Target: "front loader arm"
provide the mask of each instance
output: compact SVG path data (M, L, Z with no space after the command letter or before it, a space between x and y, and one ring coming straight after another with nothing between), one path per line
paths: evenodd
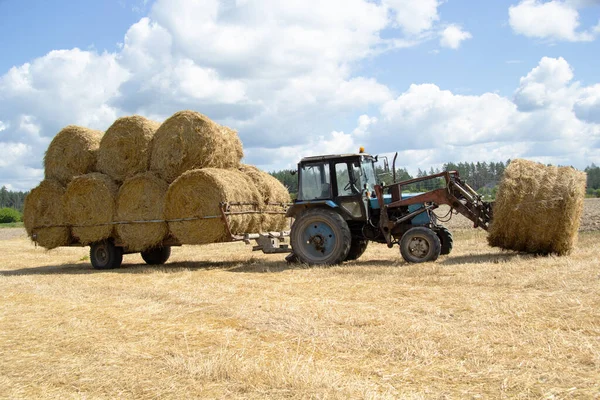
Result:
M447 171L441 173L400 182L385 186L376 185L375 192L381 209L380 226L389 245L391 245L391 231L398 225L417 214L436 208L440 205L446 204L473 222L475 228L480 227L487 231L493 217L492 208L492 203L483 201L480 196L467 184L461 181L457 171ZM407 199L402 199L402 190L403 186L437 178L445 178L445 188L436 189ZM414 204L425 204L422 208L396 221L389 221L389 211L399 207L408 206ZM384 205L383 193L387 188L392 195L392 202Z

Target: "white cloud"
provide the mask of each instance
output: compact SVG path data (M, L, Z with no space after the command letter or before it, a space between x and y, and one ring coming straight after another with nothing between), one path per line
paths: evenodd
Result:
M441 46L453 49L458 49L463 41L472 38L472 36L469 32L465 31L458 25L454 24L447 26L444 30L440 32L440 44Z
M520 81L520 85L515 94L515 102L518 106L520 110L527 111L554 106L561 106L572 107L574 101L577 95L578 87L577 83L569 85L575 75L567 61L561 57L557 59L553 58L544 57L536 67L524 77Z
M596 85L582 89L574 105L574 111L579 118L583 120L595 123L600 124L600 84L596 84Z
M402 149L403 166L427 168L433 163L470 157L502 159L534 151L560 159L554 152L563 141L569 141L568 152L577 147L587 160L597 155L597 150L582 151L586 144L600 142L597 121L597 88L580 86L565 59L545 59L520 81L514 100L491 93L469 96L459 95L430 84L412 85L399 95L365 70L374 57L388 50L439 38L439 32L450 28L443 44L456 49L469 34L459 27L440 20L438 8L442 1L358 0L292 0L284 2L273 0L218 1L214 0L156 0L148 16L129 27L119 51L111 53L75 49L53 51L0 75L0 142L9 156L0 169L0 184L28 190L42 178L42 156L52 136L65 125L74 123L105 130L117 116L138 113L160 121L180 109L194 109L239 130L249 162L267 168L292 167L302 155L356 151L361 144L374 153ZM547 143L558 143L551 150Z
M413 35L417 35L432 28L435 22L439 20L438 8L442 1L435 0L422 0L418 1L410 0L383 0L383 4L391 9L395 23L400 27L408 34Z
M519 4L509 7L509 23L514 32L530 37L552 40L569 41L573 42L580 41L590 41L594 40L594 33L589 31L577 31L580 25L578 8L585 7L595 2L591 1L572 1L552 0L548 2L544 2L540 0L522 0Z
M600 85L582 87L577 82L573 83L573 70L564 59L543 58L538 65L522 78L514 100L490 93L473 96L458 95L432 84L411 85L407 91L382 106L380 119L377 125L377 135L372 135L375 151L384 152L391 148L403 149L410 167L410 152L417 151L424 161L414 161L413 167L427 168L433 164L450 161L505 160L509 158L524 157L557 164L572 164L580 168L598 161L598 146L600 142L600 125L593 123L600 115Z

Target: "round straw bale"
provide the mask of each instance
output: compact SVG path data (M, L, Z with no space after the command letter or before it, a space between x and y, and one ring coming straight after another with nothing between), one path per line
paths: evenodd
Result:
M491 246L538 254L551 254L564 255L569 253L574 247L582 213L586 186L586 174L569 167L556 167L519 159L512 161L506 170L498 190L498 195L493 209L494 215L489 231L488 241Z
M116 203L116 221L154 221L163 219L164 200L168 189L168 184L153 173L146 172L127 179L119 190ZM133 223L117 225L117 234L130 251L142 251L159 245L168 233L168 226L164 221L148 223Z
M288 191L281 182L271 175L261 170L254 166L242 164L239 169L246 175L251 178L258 190L264 203L263 212L281 212L285 209L279 204L290 203L291 199ZM260 231L280 231L286 228L287 222L284 214L278 214L262 213L261 220Z
M33 189L25 198L23 218L25 228L29 237L36 235L36 242L43 247L47 249L51 249L69 244L71 239L69 229L65 224L65 219L63 205L63 198L65 193L65 189L57 180L47 179L41 182L40 185Z
M136 115L119 118L108 128L99 145L97 169L101 172L108 175L116 181L122 182L129 177L148 171L151 150L150 145L152 139L160 124L157 122L149 120L141 116Z
M94 171L96 167L97 153L103 132L73 125L69 125L61 130L54 138L51 142L47 150L44 158L45 176L48 179L56 179L65 185L75 176L88 173Z
M153 140L150 164L150 169L168 182L172 182L183 173L189 170L208 167L217 168L234 168L238 166L241 158L241 143L235 131L224 128L200 113L189 111L179 111L165 121L156 132Z
M113 217L115 206L115 201L118 190L116 183L107 175L99 173L84 174L74 178L67 187L64 199L67 224L71 225L73 235L83 244L87 244L100 241L111 237L113 233Z
M170 232L183 244L202 244L226 241L229 237L224 223L221 218L220 204L233 202L252 203L256 205L231 206L230 212L251 212L260 209L262 203L257 189L244 174L236 170L206 168L204 169L187 171L171 184L167 192L164 211L165 219L170 220L194 217L210 217L205 219L199 219L188 221L169 221ZM232 234L240 234L248 232L248 227L252 224L256 214L235 214L227 217Z

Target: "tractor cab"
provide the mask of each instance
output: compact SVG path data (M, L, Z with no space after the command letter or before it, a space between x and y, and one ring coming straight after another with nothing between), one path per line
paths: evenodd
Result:
M298 165L298 175L299 189L295 207L290 208L291 216L295 216L298 206L312 207L324 204L333 208L338 208L346 220L366 221L369 217L370 198L376 184L376 179L374 165L377 159L370 155L362 153L358 154L328 155L303 158Z

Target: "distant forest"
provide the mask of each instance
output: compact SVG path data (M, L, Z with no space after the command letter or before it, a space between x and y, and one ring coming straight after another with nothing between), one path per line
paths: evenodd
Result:
M396 181L402 181L434 174L447 170L454 170L458 171L461 178L482 195L495 198L498 185L506 167L510 163L510 159L505 162L473 162L447 163L441 168L425 170L418 169L416 176L411 175L405 168L396 169ZM587 174L587 192L589 196L600 197L600 167L593 164L584 170ZM270 173L283 183L293 195L298 192L297 175L292 175L292 170L283 170ZM414 185L411 189L414 191L424 191L433 189L439 186L440 182L427 182ZM383 168L377 167L378 180L387 183L393 183L392 172L384 172Z
M9 191L4 185L0 190L0 209L6 207L15 209L19 211L19 212L23 212L24 199L28 192L14 191Z
M396 169L396 181L406 180L433 174L446 170L454 170L458 171L462 179L482 195L495 198L497 187L503 173L510 160L506 162L446 163L441 169L417 170L416 176L412 176L405 168ZM10 191L4 186L0 190L0 208L8 207L23 212L24 199L28 192ZM592 164L583 170L587 173L587 195L593 197L600 197L600 167ZM294 196L298 191L297 175L292 175L292 170L283 170L270 173L283 183ZM387 183L392 183L392 172L384 172L383 168L377 167L378 180ZM425 184L418 184L412 190L417 191L426 191L436 187Z

